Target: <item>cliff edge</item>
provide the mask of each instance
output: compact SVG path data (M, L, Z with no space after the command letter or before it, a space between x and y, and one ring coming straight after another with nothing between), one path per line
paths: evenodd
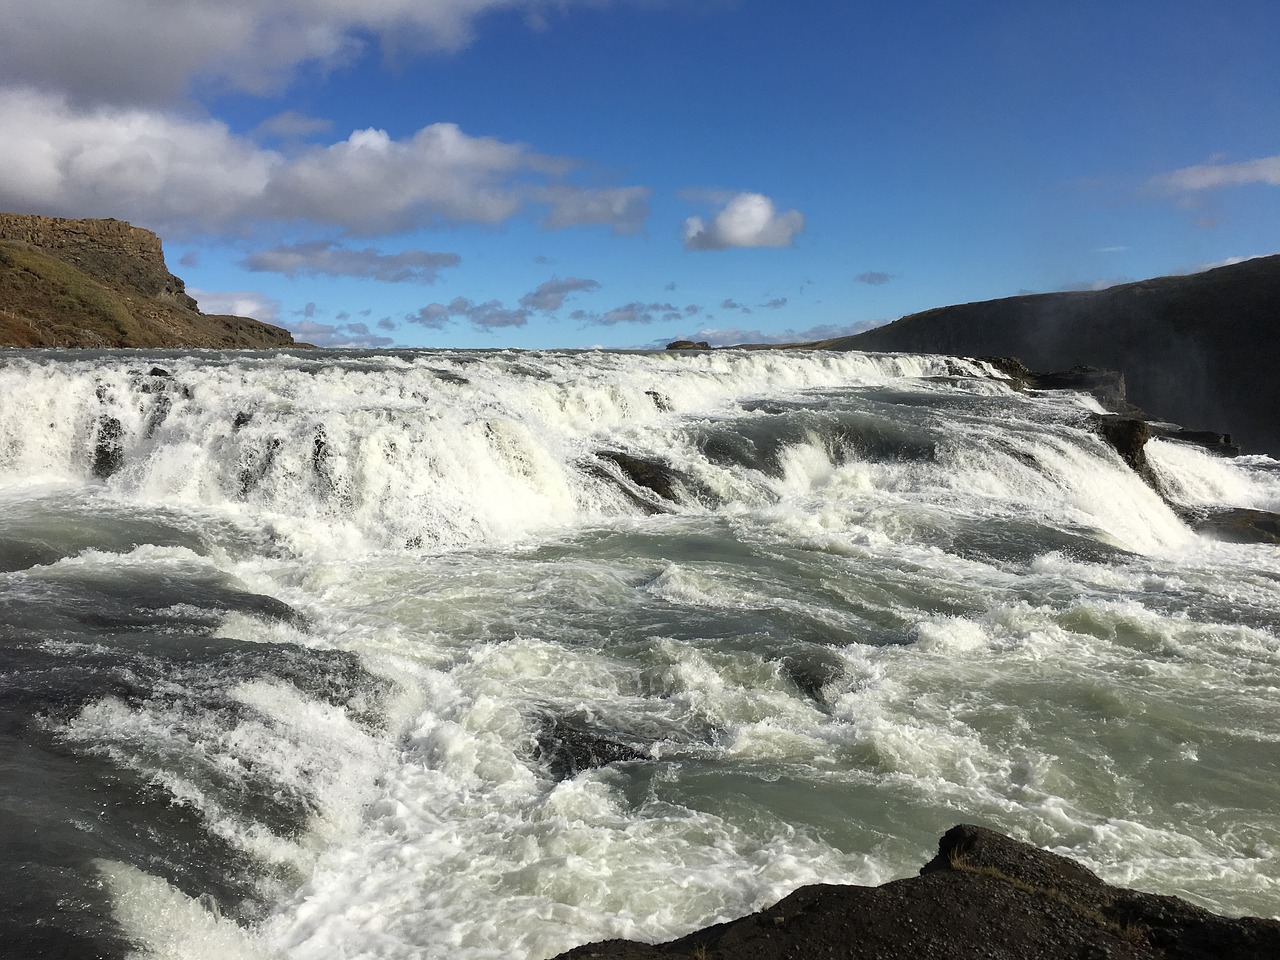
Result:
M20 214L0 214L0 347L165 348L211 348L258 349L300 346L285 329L248 318L201 313L195 300L186 293L184 281L170 272L165 262L160 238L153 232L115 219L66 219Z

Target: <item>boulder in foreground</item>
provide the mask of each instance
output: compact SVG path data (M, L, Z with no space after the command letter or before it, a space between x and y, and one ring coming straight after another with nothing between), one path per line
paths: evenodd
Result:
M1120 960L1258 960L1280 956L1280 921L1257 918L1224 918L1175 897L1149 894L1111 886L1076 862L980 827L960 824L941 837L937 856L922 868L920 875L875 887L816 885L801 888L768 909L658 946L616 940L582 946L561 955L557 960L657 960L672 957L694 957L706 960L780 960L785 957L837 957L851 960L1091 960L1096 957Z

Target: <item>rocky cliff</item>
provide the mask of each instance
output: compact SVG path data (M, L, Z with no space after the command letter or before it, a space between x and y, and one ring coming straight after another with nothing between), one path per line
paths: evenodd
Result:
M1270 256L1185 276L1157 278L1096 291L1033 295L931 309L859 335L806 345L831 349L906 351L981 356L1015 356L1035 370L1062 370L1081 364L1123 372L1130 401L1154 416L1195 428L1210 428L1230 433L1246 452L1266 452L1280 457L1280 379L1273 370L1280 341L1280 256Z
M114 219L75 220L18 214L0 214L0 347L45 347L276 348L296 345L287 330L247 318L203 314L185 289L184 282L168 270L157 234Z

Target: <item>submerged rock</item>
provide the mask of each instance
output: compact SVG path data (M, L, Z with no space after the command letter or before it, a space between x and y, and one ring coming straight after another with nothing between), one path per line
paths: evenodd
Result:
M569 779L581 772L616 762L649 759L649 755L639 746L595 729L584 720L560 716L548 716L540 723L536 736L536 758L547 765L555 780Z
M619 451L597 451L595 455L598 461L585 464L587 471L598 478L614 482L638 506L650 513L661 512L663 508L659 503L638 495L637 489L649 491L662 501L674 503L679 501L678 488L684 485L687 478L668 464L656 459L645 458ZM607 468L605 464L611 464L617 469L617 473ZM618 483L620 477L624 482Z
M560 955L559 960L654 960L671 957L777 960L786 957L839 957L848 960L1027 960L1082 960L1101 957L1116 960L1252 960L1280 956L1280 922L1264 918L1224 918L1180 899L1111 886L1078 863L975 825L954 826L941 838L937 855L914 877L871 887L822 884L802 887L773 906L740 919L716 925L663 945L616 940L582 946Z

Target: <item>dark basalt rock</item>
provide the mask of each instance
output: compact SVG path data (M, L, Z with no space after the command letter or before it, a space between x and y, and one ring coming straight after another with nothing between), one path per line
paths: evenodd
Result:
M625 479L636 487L650 491L662 500L674 503L678 501L677 489L684 478L674 468L658 460L642 458L619 451L598 451L595 456L600 460L615 465ZM639 506L650 512L659 512L662 508L657 504L636 495L634 490L626 486L619 487ZM599 478L617 482L617 477L600 462L586 464L587 470Z
M1197 532L1215 539L1236 543L1247 543L1280 544L1280 514L1246 508L1225 508L1205 512L1191 511L1179 511L1184 521Z
M778 960L793 957L838 957L850 960L1084 960L1095 958L1125 960L1252 960L1280 956L1280 922L1263 918L1224 918L1174 897L1149 894L1111 886L1078 863L978 826L960 825L942 836L937 856L915 877L873 887L822 885L804 886L773 906L744 918L716 925L663 945L616 940L582 946L560 955L559 960L653 960L670 957L696 957L705 960Z
M1242 449L1234 443L1231 435L1207 430L1189 430L1175 424L1149 423L1150 432L1153 437L1201 447L1222 457L1233 458L1240 455Z
M648 754L639 746L594 729L584 720L560 716L548 716L542 720L536 733L536 759L547 765L552 775L557 781L569 779L581 772L616 762L650 759Z
M121 422L118 418L108 416L100 419L97 426L92 467L93 476L100 479L106 479L115 474L123 466L124 458L122 442L123 430Z
M670 412L672 408L669 398L655 390L646 390L645 393L653 402L655 407L661 412Z
M711 349L709 342L705 341L677 340L668 343L665 349L670 350L706 350Z
M1121 457L1129 466L1150 483L1151 468L1145 454L1145 445L1151 434L1147 423L1143 420L1114 416L1098 417L1094 422L1097 432Z
M1088 393L1096 398L1108 410L1135 416L1141 415L1141 411L1130 403L1127 397L1124 374L1117 371L1082 365L1078 365L1066 370L1047 372L1033 371L1016 357L981 357L981 361L988 363L1013 381L1015 389L1058 390L1073 390Z

